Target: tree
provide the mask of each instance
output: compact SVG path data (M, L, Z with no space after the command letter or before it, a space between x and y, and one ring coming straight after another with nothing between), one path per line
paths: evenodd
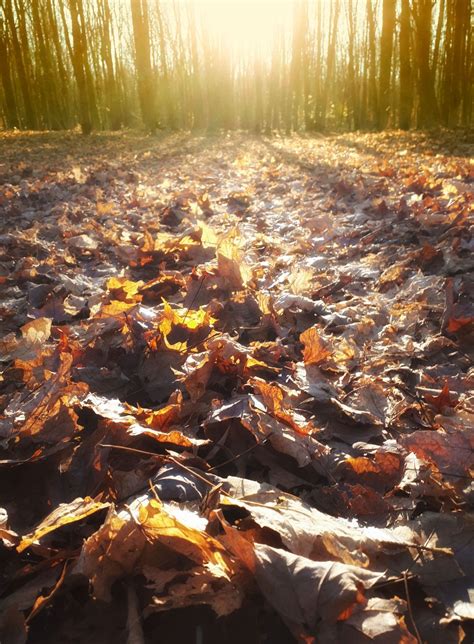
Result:
M383 9L382 28L380 46L379 88L378 125L379 129L383 129L387 124L389 116L390 102L390 84L393 44L395 28L396 0L383 0Z
M240 128L264 131L283 129L287 132L336 128L430 127L440 123L450 127L472 124L473 101L472 0L294 0L287 24L277 25L269 49L256 42L248 52L235 54L219 34L211 34L199 4L151 0L0 0L0 121L4 127L35 128L69 128L79 123L83 132L143 124L151 133L159 126L173 129Z
M29 49L27 43L21 43L18 34L19 30L15 22L15 17L12 2L12 0L4 0L3 8L9 28L11 45L17 75L23 99L24 113L24 125L30 129L34 129L36 125L36 116L33 107L33 102L31 94L31 84L27 69L27 62L29 58ZM21 22L24 18L23 5L19 5L19 9L18 20Z
M81 129L84 134L89 134L92 130L94 123L94 117L97 112L97 106L94 102L93 90L90 80L91 75L87 53L87 36L86 32L82 0L69 0L69 6L72 25L73 44L72 55L72 63L78 88L78 98Z
M368 42L367 53L369 59L367 63L368 67L368 107L370 116L368 120L370 125L375 125L378 119L378 104L377 81L376 67L377 63L376 52L376 35L375 20L372 0L367 0L366 7L366 13Z
M8 48L7 37L3 21L0 19L0 73L3 91L5 98L5 124L7 128L15 128L19 126L18 110L13 85L10 66L9 62L11 58L8 54Z
M399 81L400 85L399 92L399 127L406 130L410 128L413 99L413 85L410 42L411 18L409 0L401 0L400 27L399 36L400 68Z
M147 0L131 0L131 6L135 55L135 60L139 101L143 120L146 127L152 132L156 131L157 125L154 88L150 54L150 39L148 9Z
M418 85L418 108L417 125L420 127L432 127L438 118L438 107L435 93L433 76L430 63L431 47L432 15L432 0L417 0L411 4L415 22L416 36L416 50Z

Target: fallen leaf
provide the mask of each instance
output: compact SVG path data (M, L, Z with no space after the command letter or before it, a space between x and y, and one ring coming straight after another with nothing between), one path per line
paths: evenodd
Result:
M331 356L331 352L325 345L316 328L313 327L308 329L300 335L300 341L304 344L303 358L305 365L319 364L323 362Z
M89 497L75 499L73 502L66 504L61 504L37 526L33 532L22 537L20 544L16 547L18 552L22 552L44 536L66 525L80 521L93 514L109 507L110 503L96 502Z

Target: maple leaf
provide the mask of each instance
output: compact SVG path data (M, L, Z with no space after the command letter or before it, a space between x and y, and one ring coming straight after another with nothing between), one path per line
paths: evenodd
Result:
M300 341L304 344L303 358L305 365L319 364L323 362L331 356L331 351L326 346L316 328L312 327L303 332L300 336Z
M220 630L242 626L241 638L272 639L267 623L302 642L382 641L411 643L444 637L455 642L473 614L468 604L472 532L467 509L472 498L473 386L470 368L472 325L472 240L469 232L472 172L467 155L468 141L447 131L437 133L435 155L430 137L416 132L350 133L320 137L250 137L242 133L204 138L183 134L163 135L158 141L133 133L101 134L99 147L73 133L3 133L0 202L7 215L0 236L1 317L0 360L0 538L4 567L0 613L0 640L42 639L40 611L51 608L51 638L103 639L126 627L129 641L172 636L213 638L216 632L201 607L215 611Z
M435 408L438 412L442 413L445 408L455 408L458 403L458 399L452 397L447 383L445 383L440 393L436 396L429 394L425 394L425 400Z
M366 603L364 591L381 579L383 575L371 572L364 569L335 562L322 561L316 562L291 553L262 544L251 544L236 530L225 526L226 542L254 575L262 594L288 624L293 627L303 627L305 631L314 633L317 623L321 620L331 623L347 619L358 606Z
M38 318L24 325L20 329L23 337L28 344L33 345L43 345L48 339L50 337L52 321L50 318Z

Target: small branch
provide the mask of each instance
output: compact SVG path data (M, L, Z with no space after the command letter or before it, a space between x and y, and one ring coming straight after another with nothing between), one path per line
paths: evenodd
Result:
M408 583L407 573L405 572L403 577L405 590L406 594L408 611L416 636L418 644L423 644L423 641L421 637L413 615L412 606L409 592Z

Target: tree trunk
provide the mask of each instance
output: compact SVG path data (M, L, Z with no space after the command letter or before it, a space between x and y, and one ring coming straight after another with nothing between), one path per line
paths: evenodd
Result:
M346 88L348 109L347 110L349 121L349 126L359 130L360 127L360 118L358 102L357 88L359 84L356 69L355 51L356 43L356 33L354 7L352 0L348 0L347 5L347 21L349 33L348 52L347 79L347 84Z
M472 45L472 39L473 31L471 27L472 23L472 7L470 3L466 3L467 5L465 10L466 30L464 57L464 62L462 78L462 124L466 126L472 122L472 111L473 107L472 94L472 90L474 82L474 67Z
M418 74L418 91L419 99L417 125L420 127L430 127L434 125L438 117L438 110L434 86L432 70L430 64L432 9L432 0L416 0L412 6L413 13L415 18L416 34L416 47Z
M92 130L92 119L90 99L84 65L85 59L85 45L80 23L79 18L78 0L69 0L69 5L71 17L73 42L72 53L73 54L72 61L78 89L79 117L81 127L83 134L89 134Z
M446 125L453 126L461 121L461 102L466 93L466 80L465 67L471 62L466 59L466 45L469 38L471 5L470 0L451 0L448 7L449 18L451 22L451 36L447 53L447 77L448 81L445 88L444 114Z
M7 44L6 35L4 28L3 21L0 20L0 72L5 102L5 124L7 128L11 128L18 127L20 123L18 116L17 107L9 62L8 48Z
M433 59L432 63L433 73L436 73L438 66L439 55L441 38L443 22L444 22L445 6L445 0L440 1L437 25L434 47L433 54Z
M369 52L368 75L368 104L371 117L369 123L373 126L378 122L378 99L377 90L376 67L376 35L374 13L372 4L372 0L367 0L366 10L368 26L368 46Z
M335 0L331 4L330 31L330 35L328 43L328 47L326 63L326 80L321 103L321 119L320 123L322 128L324 129L326 125L327 113L327 104L329 96L332 94L333 85L336 54L337 31L340 9L340 4L339 0Z
M111 15L108 0L101 0L98 6L100 11L101 31L101 52L102 58L106 71L106 101L109 114L110 124L111 129L115 130L119 129L121 125L120 104L118 92L118 88L115 74L112 56L111 25Z
M11 38L12 49L22 96L25 113L25 124L27 128L32 129L36 128L36 121L31 93L29 80L23 57L22 47L19 40L13 12L12 0L5 0L4 7L5 15L9 26Z
M63 127L68 127L70 121L69 114L70 88L67 71L63 59L64 54L62 47L58 24L57 15L53 9L52 0L48 0L47 7L47 11L49 22L49 28L54 45L56 56L56 60L58 69L59 79L60 104L61 116Z
M131 6L134 41L138 91L140 107L145 126L152 132L156 131L157 126L151 63L150 54L149 22L148 13L147 0L131 0Z
M399 127L405 130L409 129L411 124L411 116L413 104L413 84L411 63L410 40L410 19L411 21L409 0L401 0L400 27L399 39L400 59L400 79L399 102Z
M390 101L390 77L393 48L393 43L395 27L395 20L396 0L383 0L383 9L379 76L379 98L378 125L379 129L385 128L389 119Z

